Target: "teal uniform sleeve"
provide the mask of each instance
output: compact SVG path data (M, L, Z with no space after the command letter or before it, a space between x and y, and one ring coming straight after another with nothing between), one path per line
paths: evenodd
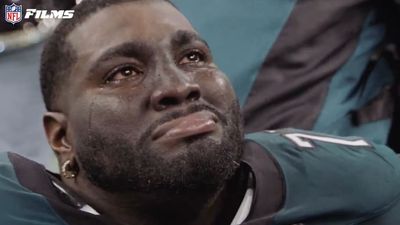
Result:
M274 218L275 224L290 224L302 222L308 224L338 225L349 224L360 224L393 210L400 197L400 160L394 152L385 146L372 144L360 138L354 137L345 138L291 129L271 131L249 134L247 138L259 144L275 158L279 165L282 172L285 184L285 201L283 207ZM389 222L375 224L384 225L400 224L400 217L396 216ZM400 208L396 207L397 214L400 214Z
M3 225L67 225L55 212L43 196L32 192L21 185L20 184L15 174L14 168L9 159L7 153L2 152L0 155L0 224Z

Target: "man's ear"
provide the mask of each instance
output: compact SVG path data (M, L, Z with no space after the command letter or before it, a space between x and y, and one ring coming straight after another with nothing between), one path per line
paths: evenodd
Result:
M54 112L46 112L43 118L43 122L47 139L49 144L53 150L58 156L62 154L64 155L66 154L68 155L72 153L72 148L70 143L67 137L67 120L66 116L62 113Z

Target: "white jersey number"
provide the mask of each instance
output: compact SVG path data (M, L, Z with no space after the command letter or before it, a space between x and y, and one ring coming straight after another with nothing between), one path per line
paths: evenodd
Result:
M328 143L351 146L370 146L369 143L362 139L357 139L353 140L343 139L335 137L319 136L309 134L299 133L287 133L282 135L284 135L284 136L292 141L297 145L301 147L310 148L314 147L312 143L313 139L315 141L320 141Z

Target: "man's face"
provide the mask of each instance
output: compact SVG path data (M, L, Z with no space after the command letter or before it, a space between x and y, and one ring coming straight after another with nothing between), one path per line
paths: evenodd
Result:
M232 89L224 74L214 65L210 51L206 43L201 39L184 16L168 3L157 1L140 1L114 5L100 11L92 16L79 26L68 36L68 40L77 53L77 62L73 67L62 102L68 121L67 135L70 139L78 161L88 179L94 184L109 191L134 191L149 192L159 190L182 192L186 190L210 191L220 187L234 172L237 167L241 152L242 132L240 127L239 108Z

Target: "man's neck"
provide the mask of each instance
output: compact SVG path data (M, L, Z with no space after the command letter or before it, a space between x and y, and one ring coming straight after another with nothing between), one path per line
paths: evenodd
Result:
M221 198L224 188L213 195L209 194L193 194L189 193L183 194L144 194L140 193L120 194L106 194L102 193L102 199L96 198L92 194L96 195L94 191L90 195L87 193L83 193L88 203L102 214L108 216L114 220L127 225L136 224L151 225L174 224L191 224L195 225L200 224L204 225L209 224L213 221L221 204Z
M77 179L75 183L65 180L65 183L82 199L101 214L106 216L124 225L138 224L149 225L163 225L167 224L186 225L229 224L238 208L246 190L247 184L244 179L248 176L238 170L237 174L221 188L216 191L203 193L196 191L183 194L163 193L151 194L135 193L113 193L107 192L93 185L85 180Z

